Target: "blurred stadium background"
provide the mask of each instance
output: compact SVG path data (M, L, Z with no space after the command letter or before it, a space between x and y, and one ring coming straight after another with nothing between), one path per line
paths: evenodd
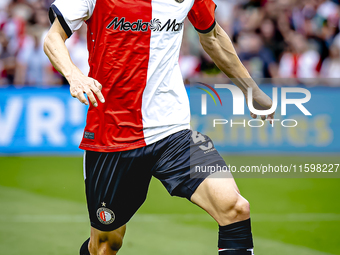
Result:
M50 64L42 49L43 39L49 27L47 12L52 0L0 0L0 254L78 254L78 248L89 235L89 226L83 186L81 151L77 148L85 122L86 108L69 95L67 82ZM287 117L296 119L300 122L296 128L288 129L277 127L271 130L253 131L246 129L222 127L214 132L201 119L194 115L192 125L213 137L217 146L228 163L236 166L268 164L274 165L335 164L340 164L340 118L338 113L340 90L340 6L337 0L214 0L218 6L216 11L217 21L229 34L241 59L253 77L259 80L265 78L260 86L270 95L272 86L301 86L311 91L313 99L305 105L313 115L309 117L303 115L296 109L289 109ZM271 255L308 255L340 254L339 234L340 220L339 185L339 174L334 173L327 175L307 175L288 178L243 178L236 178L242 194L251 202L256 254ZM183 199L171 198L157 180L152 180L147 200L129 224L124 246L119 254L216 254L217 226L203 211ZM186 20L180 63L185 83L204 82L212 84L230 82L215 66L199 45L197 35L191 25ZM88 73L85 25L66 42L73 61L84 73ZM228 120L233 112L229 111L223 115ZM223 114L218 109L217 116Z

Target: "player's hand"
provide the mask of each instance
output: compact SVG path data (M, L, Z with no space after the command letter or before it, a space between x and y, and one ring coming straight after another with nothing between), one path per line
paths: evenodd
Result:
M253 90L253 105L256 110L267 110L271 108L272 106L272 102L271 98L267 95L260 89L259 88ZM274 112L267 116L263 115L261 115L261 119L263 120L268 119L270 122L271 124L274 118L275 112ZM256 119L257 117L257 115L251 112L250 114L252 118Z
M84 94L85 92L87 95L89 100L92 104L95 107L99 106L98 105L96 98L94 95L95 94L99 100L104 104L105 100L101 92L102 88L102 85L96 80L90 77L88 77L83 74L82 74L80 70L76 70L74 71L73 71L70 77L67 77L70 85L70 92L72 96L78 99L78 100L86 105L90 104L89 103L86 98Z

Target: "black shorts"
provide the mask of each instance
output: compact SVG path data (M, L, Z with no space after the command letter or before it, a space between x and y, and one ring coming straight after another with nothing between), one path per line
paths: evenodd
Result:
M191 196L199 185L211 172L195 172L195 166L214 165L218 164L225 166L225 162L215 149L210 138L199 133L188 130L183 130L154 143L141 148L127 151L105 153L101 152L86 151L84 155L84 172L87 202L91 226L102 231L112 231L127 223L146 199L149 184L152 176L160 180L171 195L184 197L190 200Z

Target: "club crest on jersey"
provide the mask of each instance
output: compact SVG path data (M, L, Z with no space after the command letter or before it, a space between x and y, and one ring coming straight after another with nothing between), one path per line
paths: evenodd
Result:
M112 223L115 219L115 215L112 210L109 209L104 207L102 207L97 210L97 217L99 221L103 224L107 225Z
M125 16L120 19L116 16L107 26L106 28L109 29L124 31L132 31L141 32L139 31L145 32L149 30L149 29L154 32L163 31L169 32L167 31L176 32L181 31L183 28L184 22L179 23L178 24L176 19L172 20L173 19L170 19L163 25L161 21L159 19L155 18L153 19L149 22L145 22L141 19L136 20L138 21L133 22L125 21Z

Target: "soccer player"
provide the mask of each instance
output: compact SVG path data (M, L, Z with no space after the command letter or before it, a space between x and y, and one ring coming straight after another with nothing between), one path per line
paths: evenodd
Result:
M91 227L90 237L81 247L80 254L116 254L122 244L126 224L145 200L150 180L153 175L160 180L171 195L183 197L196 204L209 213L219 225L219 254L240 255L253 253L253 245L248 201L241 196L233 178L209 178L209 172L191 179L190 173L196 165L202 166L213 165L226 165L207 136L189 129L190 116L188 99L178 64L178 58L183 32L184 21L187 16L198 32L202 46L222 71L231 78L236 78L235 82L247 97L247 88L252 87L254 105L257 110L269 109L272 103L269 97L262 92L251 78L239 59L228 36L216 22L214 14L216 6L212 0L56 0L51 6L49 14L52 25L45 40L44 50L54 66L69 82L71 95L89 107L86 125L80 148L85 150L84 157L84 173L87 202ZM87 23L88 33L87 37L90 71L87 77L72 62L64 42L75 30L79 29L83 22ZM273 114L267 118L273 119ZM88 96L89 103L84 94Z

